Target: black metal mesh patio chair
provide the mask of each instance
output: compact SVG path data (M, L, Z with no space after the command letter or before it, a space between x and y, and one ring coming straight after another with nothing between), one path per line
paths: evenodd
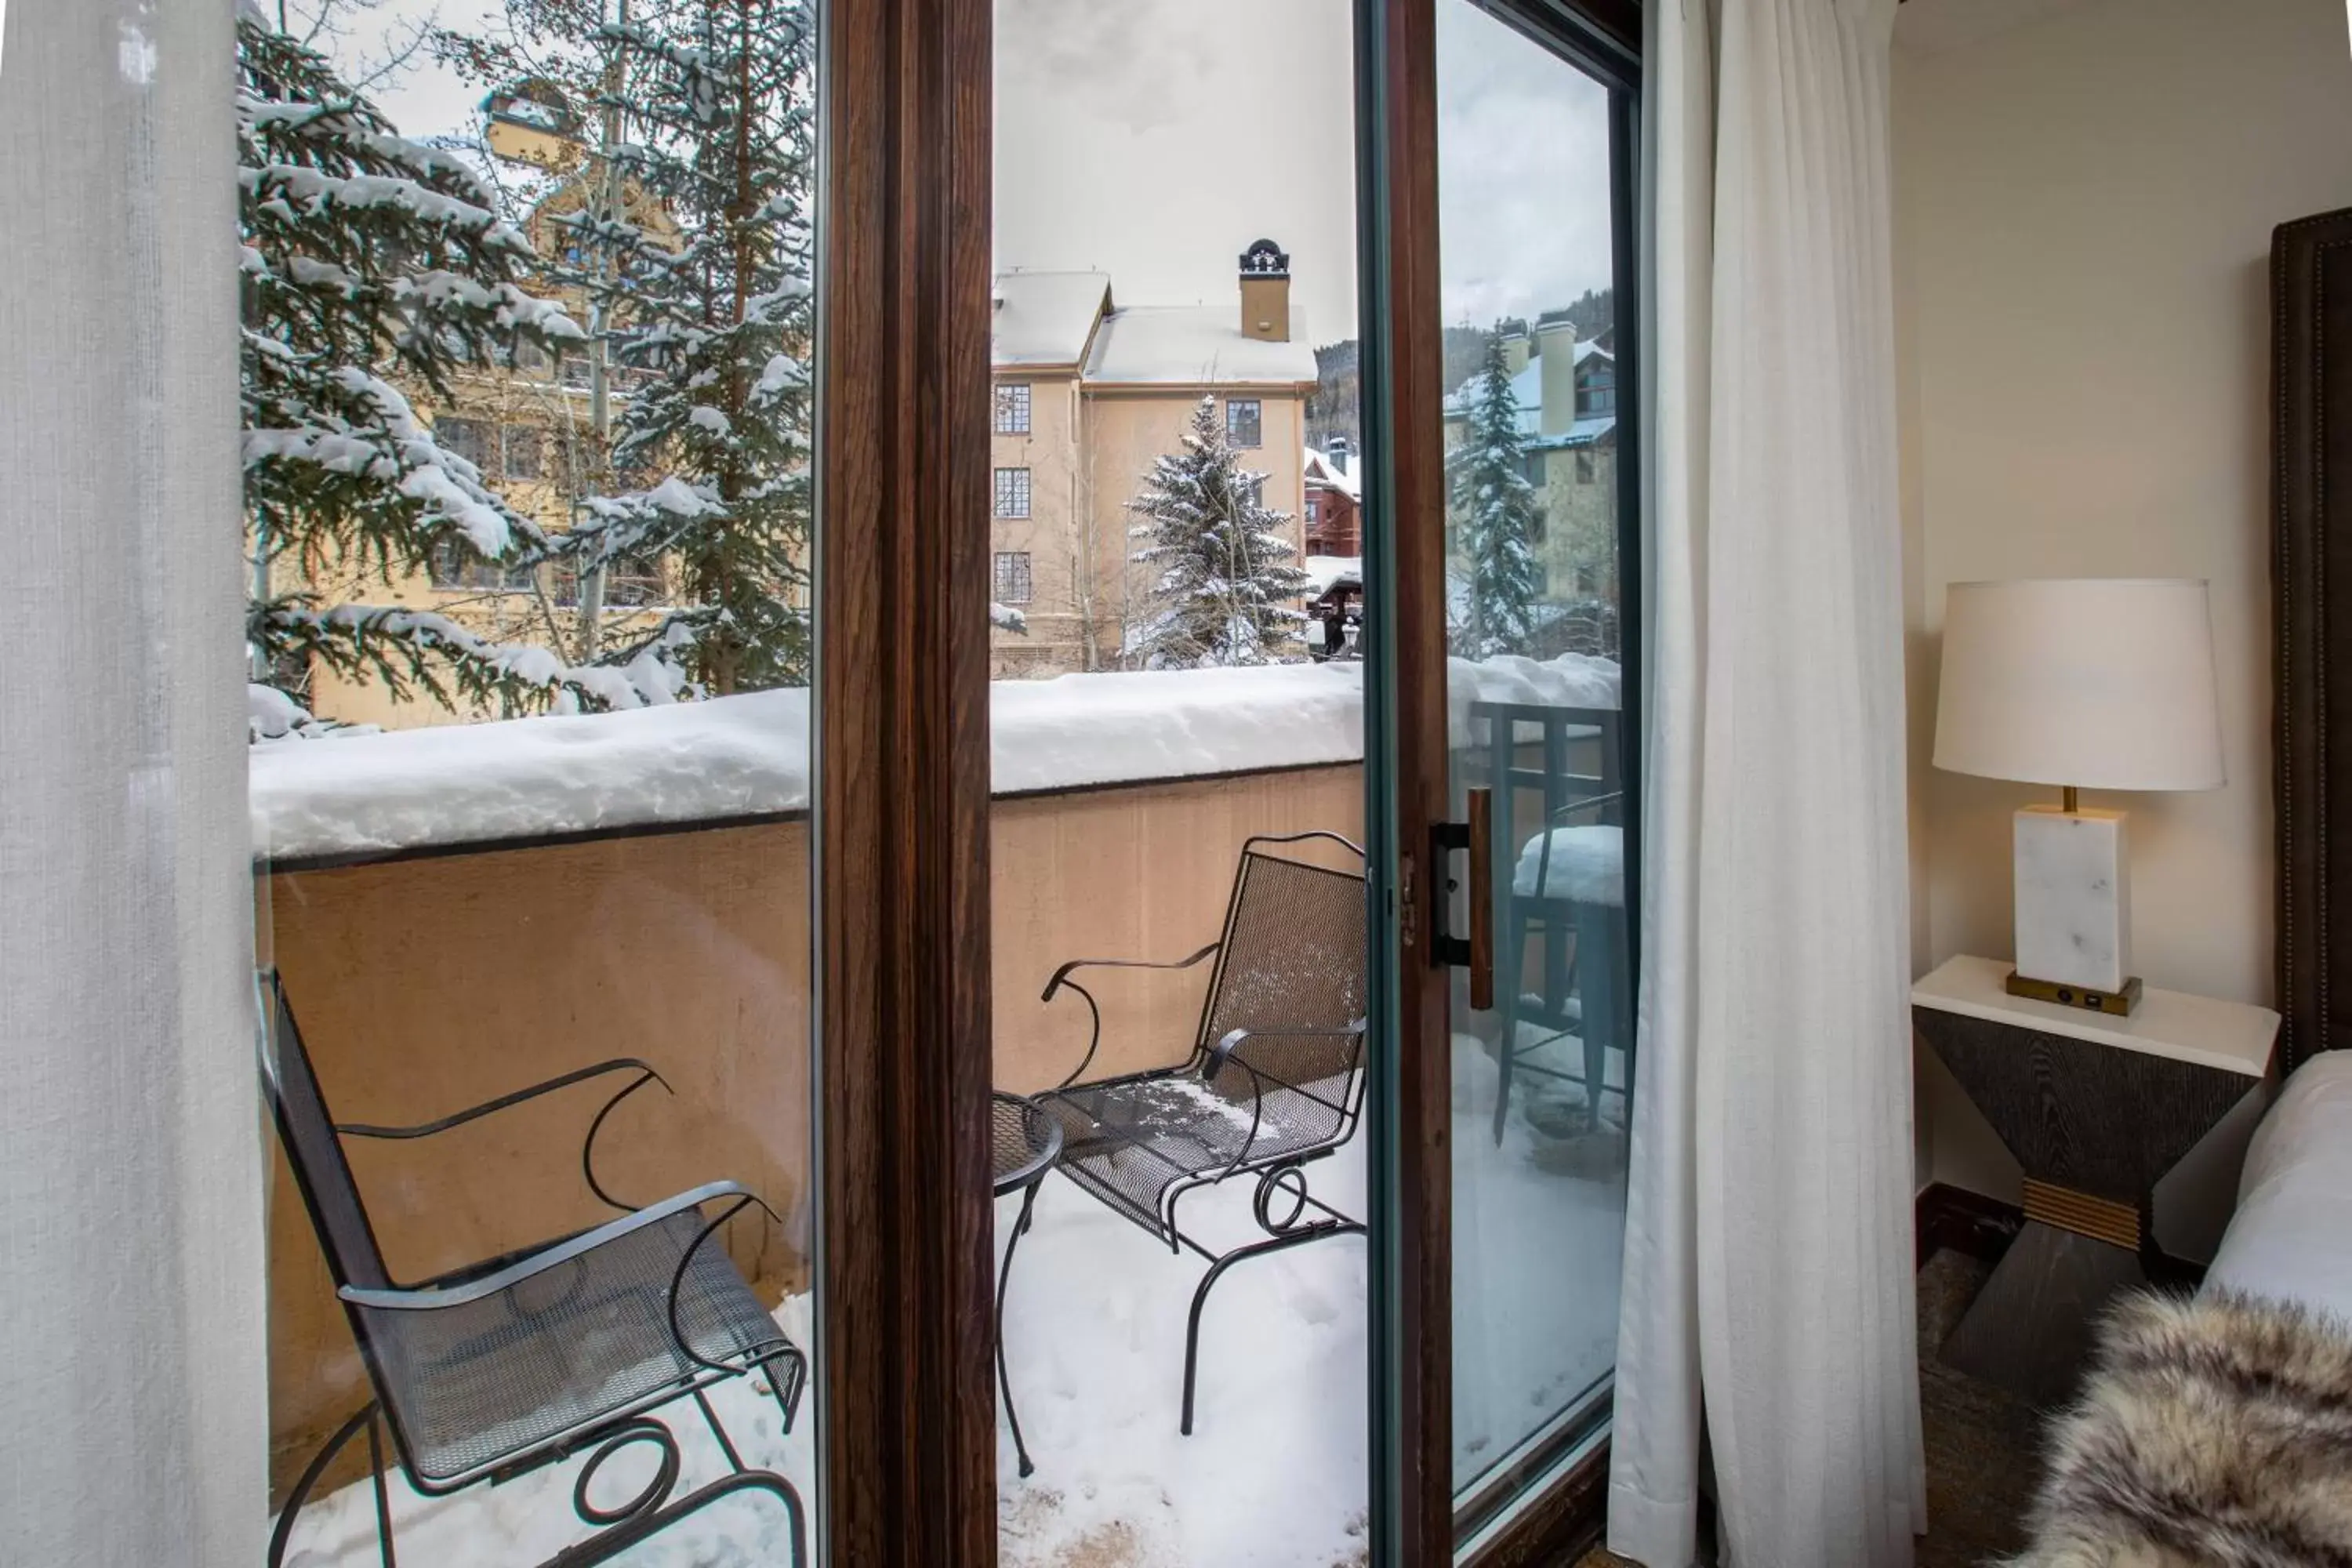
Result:
M1364 1088L1367 903L1365 877L1272 853L1273 846L1328 839L1362 858L1362 848L1337 834L1319 832L1250 837L1243 848L1221 940L1176 963L1079 959L1058 967L1043 993L1046 1002L1066 989L1086 1000L1093 1026L1086 1056L1064 1084L1037 1099L1064 1126L1060 1171L1114 1211L1175 1249L1188 1248L1211 1263L1192 1299L1186 1338L1181 1430L1192 1433L1201 1318L1210 1289L1234 1264L1327 1237L1363 1232L1363 1225L1310 1194L1305 1167L1343 1147L1360 1121ZM1070 975L1088 967L1181 970L1215 958L1192 1057L1180 1067L1081 1083L1102 1042L1097 999ZM1255 1179L1253 1215L1266 1237L1219 1253L1181 1229L1177 1205L1188 1193L1237 1177Z
M384 1429L411 1487L431 1497L511 1479L586 1451L591 1456L573 1486L573 1510L599 1531L550 1560L550 1568L599 1563L723 1497L753 1489L772 1495L785 1509L793 1565L804 1562L805 1526L799 1495L780 1474L746 1467L703 1391L723 1378L761 1374L789 1434L806 1377L806 1360L761 1305L722 1247L708 1244L727 1221L761 1200L733 1182L711 1182L641 1209L611 1196L593 1169L594 1138L614 1109L647 1082L667 1087L650 1066L631 1058L595 1064L415 1127L389 1127L333 1121L278 975L258 977L272 1037L262 1048L262 1081L291 1168L322 1248L375 1396L329 1439L297 1482L272 1531L269 1568L281 1563L296 1517L334 1456L363 1430L368 1438L383 1563L394 1563L382 1446ZM343 1138L425 1139L571 1085L610 1075L628 1076L590 1124L580 1159L588 1190L624 1217L410 1285L391 1279L342 1146ZM733 1472L672 1502L681 1460L676 1437L653 1413L688 1397L698 1406ZM614 1508L589 1498L595 1472L614 1452L640 1444L657 1450L657 1471L640 1494Z

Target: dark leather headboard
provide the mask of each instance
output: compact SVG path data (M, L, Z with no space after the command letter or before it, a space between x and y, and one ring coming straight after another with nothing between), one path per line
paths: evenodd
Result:
M2317 1051L2352 1046L2352 208L2280 226L2273 234L2272 279L2274 376L2274 592L2277 632L2276 816L2278 840L2278 997L2284 1018L2281 1061L2287 1071Z

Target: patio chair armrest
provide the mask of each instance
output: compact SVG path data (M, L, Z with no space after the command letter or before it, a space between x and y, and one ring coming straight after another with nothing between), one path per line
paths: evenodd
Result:
M1192 967L1220 950L1222 942L1212 943L1182 959L1172 962L1129 960L1072 960L1055 970L1040 999L1049 1004L1062 989L1076 993L1087 1003L1090 1016L1090 1037L1087 1050L1074 1071L1055 1086L1056 1089L1067 1088L1081 1079L1099 1048L1101 1031L1100 1009L1090 991L1068 977L1080 968L1107 967L1178 971Z
M1550 820L1557 823L1571 814L1621 803L1624 797L1624 791L1619 790L1578 798L1560 806L1551 814Z
M737 1182L722 1181L707 1184L567 1239L493 1273L454 1286L409 1289L341 1286L337 1295L348 1304L379 1310L426 1311L463 1306L488 1299L596 1248L717 1199L733 1196L750 1199L752 1195Z
M1213 1079L1233 1058L1234 1050L1249 1039L1257 1037L1342 1038L1365 1034L1369 1019L1360 1019L1347 1026L1237 1028L1227 1033L1210 1048L1202 1061L1201 1076L1204 1081Z
M1248 1075L1253 1090L1252 1119L1249 1132L1241 1148L1216 1179L1221 1181L1249 1163L1263 1121L1265 1081L1258 1069L1245 1059L1233 1055L1237 1047L1254 1037L1346 1038L1363 1035L1368 1027L1369 1018L1361 1018L1346 1026L1303 1026L1288 1028L1234 1029L1222 1037L1203 1057L1200 1076L1204 1084L1212 1082L1228 1065L1236 1067Z
M431 1121L405 1127L337 1122L334 1131L343 1136L404 1141L432 1136L583 1081L620 1071L635 1071L637 1076L610 1098L592 1121L583 1144L581 1158L583 1177L591 1192L607 1205L626 1213L637 1212L639 1206L612 1196L594 1174L593 1161L593 1143L607 1118L622 1101L649 1082L658 1084L667 1094L676 1092L647 1062L635 1058L614 1058L569 1072Z
M430 1121L409 1126L386 1126L359 1123L337 1123L334 1130L341 1135L398 1140L428 1137L582 1081L620 1070L634 1069L642 1074L639 1083L649 1080L667 1085L649 1064L635 1058L616 1058L569 1072Z
M1091 967L1114 967L1175 971L1192 967L1217 952L1223 943L1213 942L1182 959L1171 962L1134 960L1081 959L1066 962L1054 972L1041 997L1041 1001L1051 1001L1059 990L1069 984L1067 977L1076 970Z

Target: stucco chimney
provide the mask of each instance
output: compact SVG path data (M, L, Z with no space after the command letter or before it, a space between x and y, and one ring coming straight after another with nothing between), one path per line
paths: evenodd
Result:
M1261 237L1238 258L1242 333L1247 337L1270 342L1290 341L1289 258L1273 241Z
M1344 435L1335 435L1328 441L1326 451L1327 459L1334 469L1342 476L1349 475L1352 456L1352 449L1350 440Z
M1578 331L1564 311L1549 311L1539 317L1536 331L1541 370L1540 434L1550 435L1565 433L1575 421L1575 349Z
M1515 377L1526 369L1533 356L1533 348L1524 326L1515 326L1505 331L1501 336L1507 374Z

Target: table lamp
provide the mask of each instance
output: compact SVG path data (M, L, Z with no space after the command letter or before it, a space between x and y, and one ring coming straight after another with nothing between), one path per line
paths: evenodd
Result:
M1948 592L1934 763L1948 771L2061 787L2062 804L2027 805L2014 818L2015 969L2007 981L2010 994L2120 1015L2136 1006L2142 984L2132 973L2125 812L2079 808L2078 789L2200 791L2224 783L2207 584L2192 580L2060 579L1954 584Z

